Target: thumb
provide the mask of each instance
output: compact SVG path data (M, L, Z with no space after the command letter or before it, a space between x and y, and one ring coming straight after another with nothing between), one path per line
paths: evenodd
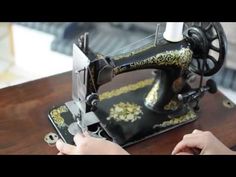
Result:
M85 137L90 137L90 135L88 131L86 131L83 133Z
M76 154L76 147L65 143L61 140L59 140L56 142L56 146L59 151L63 154L66 154L71 155Z

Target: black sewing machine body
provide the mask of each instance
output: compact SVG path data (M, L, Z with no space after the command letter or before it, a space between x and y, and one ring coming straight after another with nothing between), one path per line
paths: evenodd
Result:
M132 144L196 120L199 100L204 94L204 91L217 92L211 82L208 86L196 88L192 88L188 81L193 72L200 73L202 77L217 72L220 68L218 64L212 67L205 66L209 70L203 70L206 63L202 58L203 71L197 61L198 70L191 65L194 59L208 57L208 53L211 46L207 39L213 37L202 34L205 31L198 27L190 27L184 39L178 42L170 42L162 38L157 42L148 44L142 47L126 53L114 56L105 56L93 53L88 47L88 37L86 33L74 47L74 51L73 86L73 100L51 110L48 117L63 140L68 143L73 144L73 126L76 132L80 131L87 130L94 136L99 137L103 137L124 146ZM154 77L143 80L102 93L98 96L98 91L99 87L111 81L115 77L120 74L145 69L154 69ZM218 23L213 23L213 27L218 27L218 35L221 50L218 62L222 65L222 57L224 60L226 48L226 39ZM84 58L83 64L79 63L81 58ZM214 33L210 32L210 35Z

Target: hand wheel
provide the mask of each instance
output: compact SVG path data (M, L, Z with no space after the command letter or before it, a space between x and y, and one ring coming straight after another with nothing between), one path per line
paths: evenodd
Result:
M194 22L190 23L185 23L184 26L184 33L183 33L186 40L189 41L191 50L193 51L193 59L190 65L190 71L192 71L197 74L205 76L210 76L218 72L224 63L225 57L226 57L227 45L227 41L226 36L222 27L220 23L218 22Z

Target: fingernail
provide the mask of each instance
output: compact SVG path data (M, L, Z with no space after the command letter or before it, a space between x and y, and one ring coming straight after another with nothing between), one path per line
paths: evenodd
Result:
M58 149L59 151L61 149L63 145L63 141L60 139L56 142L56 146Z
M87 132L89 131L85 131L83 134L86 136L90 136L91 135Z

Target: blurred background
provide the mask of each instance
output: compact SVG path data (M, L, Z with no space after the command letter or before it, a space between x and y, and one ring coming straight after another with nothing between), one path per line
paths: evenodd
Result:
M160 32L164 30L165 24L157 22L153 23L145 22L112 22L108 23L76 22L27 22L19 23L0 23L0 89L10 86L61 73L72 70L72 45L79 35L85 32L89 32L90 46L93 51L105 54L110 54L129 44L133 43L144 38L148 41L153 39L157 24L161 24L160 28ZM226 33L228 41L228 53L224 67L216 74L213 77L219 86L219 89L236 104L236 31L236 23L225 22L221 23Z

